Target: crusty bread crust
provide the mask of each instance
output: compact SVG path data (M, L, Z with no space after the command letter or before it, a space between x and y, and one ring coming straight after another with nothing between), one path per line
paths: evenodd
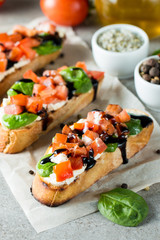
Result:
M47 128L44 132L43 129L43 120L39 121L35 121L34 123L27 126L26 127L14 130L4 129L1 124L0 127L0 152L7 153L15 153L19 152L23 150L37 140L41 135L45 134L64 121L75 113L86 107L89 103L91 103L94 97L94 90L93 88L88 92L80 95L71 99L62 107L58 109L54 112L50 112L48 116L48 123ZM99 82L98 87L98 91L99 91L101 83L102 83L102 78Z
M36 173L32 186L32 193L35 198L41 203L51 207L60 205L76 196L87 189L97 181L101 178L106 175L111 171L117 168L121 165L123 161L121 153L118 147L115 152L111 153L106 152L102 154L100 158L97 160L96 165L92 168L82 173L74 182L69 185L65 185L61 187L57 187L50 184L45 183L43 178ZM129 159L141 150L148 142L150 138L151 134L153 130L153 123L147 127L142 130L138 135L128 137L126 147L127 158Z
M10 87L17 81L21 79L22 79L23 75L27 70L32 69L33 71L37 71L37 70L42 68L46 65L50 63L52 61L56 59L59 55L61 51L61 49L51 54L40 56L38 56L30 62L22 67L15 70L15 72L11 73L5 77L1 82L0 80L0 96L3 96Z

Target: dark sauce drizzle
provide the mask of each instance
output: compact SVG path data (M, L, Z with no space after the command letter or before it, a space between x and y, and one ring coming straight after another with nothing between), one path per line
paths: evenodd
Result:
M17 61L12 61L8 59L7 66L6 70L7 68L7 70L14 66L15 63L16 65Z
M91 168L96 164L96 160L94 160L94 153L93 149L90 149L89 152L89 157L88 158L86 157L81 158L83 159L83 164L86 164L87 166L85 170L89 170Z
M130 114L131 118L135 119L139 119L141 122L142 127L145 128L154 122L153 121L150 117L149 117L145 115L134 115Z
M54 35L48 34L50 35L39 36L38 34L37 39L40 39L41 40L41 44L45 43L49 41L53 41L54 44L58 46L62 44L63 40L64 39L60 37L58 32L55 32Z
M41 117L43 119L41 119L43 122L42 126L42 130L45 131L47 129L48 125L48 114L46 110L47 109L42 108L42 110L38 111L37 115Z
M92 77L91 80L93 86L94 92L94 96L93 101L96 99L98 87L98 81Z
M22 79L17 81L16 82L16 83L21 82L27 83L34 82L30 79Z
M47 163L50 162L51 162L51 157L56 154L58 154L62 152L66 151L66 149L57 149L57 151L56 149L52 155L41 160L40 164L42 164L42 165Z

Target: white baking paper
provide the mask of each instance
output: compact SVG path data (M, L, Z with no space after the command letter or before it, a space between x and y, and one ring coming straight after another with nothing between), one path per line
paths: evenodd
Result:
M30 189L34 176L29 174L29 170L35 170L36 162L42 157L52 138L56 132L60 132L60 128L58 127L47 135L40 138L39 140L26 150L21 153L9 155L10 154L0 154L0 169L13 194L25 213L31 224L37 232L41 232L45 230L49 229L97 211L97 201L101 192L104 192L121 185L123 183L127 183L131 190L138 191L150 185L160 181L160 160L159 155L154 152L160 148L160 128L156 121L154 121L155 126L152 136L148 145L125 165L120 166L119 168L100 180L86 191L75 198L59 207L53 208L41 205L40 203L35 200L31 194ZM116 103L125 108L134 108L144 110L144 106L140 102L134 95L123 86L117 78L106 75L98 99L79 113L84 117L86 116L87 112L95 108L104 109L110 103ZM66 29L67 39L64 48L64 58L60 58L56 60L56 64L48 66L50 69L59 67L62 65L72 65L77 61L85 61L89 69L93 70L97 69L93 60L91 52L87 45L82 40L82 39L75 35L71 28ZM75 120L77 116L73 116L70 120ZM37 23L37 19L31 26Z

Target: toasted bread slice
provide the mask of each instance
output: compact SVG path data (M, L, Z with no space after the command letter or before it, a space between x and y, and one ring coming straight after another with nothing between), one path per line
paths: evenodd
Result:
M53 207L54 206L58 206L62 204L76 196L87 189L94 184L98 180L106 175L113 170L119 167L123 162L122 153L118 147L115 152L104 152L96 162L96 164L89 170L85 171L76 178L75 181L68 185L66 184L62 186L55 186L51 184L46 183L43 177L41 177L37 172L32 185L32 193L35 198L36 199L43 204ZM126 153L128 160L132 157L142 149L148 142L154 127L153 122L143 129L139 134L130 136L127 138L126 149ZM130 113L141 114L145 115L145 113L137 110L126 110Z

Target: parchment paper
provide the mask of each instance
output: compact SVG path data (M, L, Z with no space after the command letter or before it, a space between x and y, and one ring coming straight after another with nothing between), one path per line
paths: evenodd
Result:
M97 201L101 192L104 192L121 185L123 183L127 183L130 189L137 191L160 181L160 156L154 152L160 148L160 129L158 123L154 120L155 128L149 143L145 148L129 161L128 165L123 165L97 182L89 189L75 198L63 205L55 208L50 208L42 205L34 199L31 194L30 189L34 176L29 174L29 170L35 170L36 162L42 157L52 138L56 132L60 132L60 128L58 127L47 135L42 137L30 147L21 153L9 155L0 154L0 169L12 192L22 208L34 229L39 232L49 229L97 211ZM144 111L144 107L140 101L128 90L122 85L118 79L106 75L98 99L82 111L79 113L84 117L86 116L87 112L95 108L104 109L110 103L116 103L125 108L136 108ZM62 65L71 65L78 61L85 61L89 69L95 70L97 68L93 60L91 52L87 45L79 37L75 35L71 28L66 28L67 38L64 48L64 58L60 58L56 60L56 64L47 66L47 68L56 68ZM32 25L36 24L39 19L30 24ZM76 120L76 115L69 120Z

